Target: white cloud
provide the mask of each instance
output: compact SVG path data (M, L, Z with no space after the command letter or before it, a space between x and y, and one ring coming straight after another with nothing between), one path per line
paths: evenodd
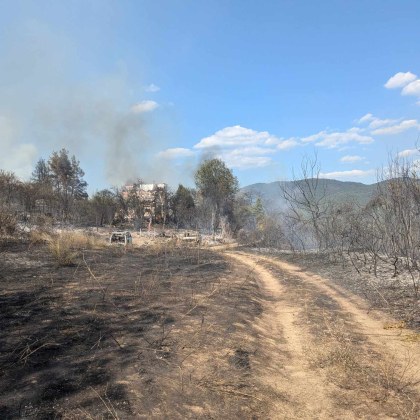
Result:
M360 127L352 127L346 131L349 133L359 133L363 131Z
M158 103L152 100L145 100L135 104L131 107L131 111L136 114L141 113L149 112L154 110L159 107Z
M195 148L200 149L218 147L225 147L234 146L272 144L279 143L281 140L266 131L261 132L236 125L237 126L226 127L212 135L203 139L193 147Z
M417 149L407 149L398 153L398 157L406 158L407 157L414 156L420 154L419 150Z
M375 116L371 113L368 113L359 119L358 122L360 124L369 123L368 126L369 129L377 129L377 128L393 124L394 124L399 121L395 119L381 119ZM359 131L361 130L359 127Z
M238 154L233 154L228 152L220 155L219 157L223 159L229 167L240 169L247 169L251 168L269 166L272 162L272 158L265 156L245 156Z
M285 140L281 140L277 145L277 149L282 150L288 150L299 145L298 141L294 138L292 138Z
M372 137L360 134L359 133L357 128L351 128L344 132L328 132L324 130L318 133L301 139L303 143L312 142L316 142L315 145L328 148L336 148L343 145L348 143L353 142L361 144L368 144L373 142L374 140Z
M418 79L410 83L403 88L401 92L402 95L407 95L420 96L420 80Z
M369 144L374 141L372 137L359 134L357 132L353 132L349 130L350 131L344 132L338 132L330 133L324 137L322 141L316 143L317 146L321 146L329 148L334 148L347 143L354 142L361 144Z
M363 131L367 131L372 135L392 135L401 133L412 128L420 128L419 123L414 119L409 120L395 119L382 119L377 117L370 113L368 113L359 120L359 123L364 123L369 122L368 127L363 129Z
M370 123L369 126L370 129L376 129L382 127L392 125L399 121L395 119L380 119L375 117Z
M297 139L289 139L285 140L277 137L266 131L258 131L237 125L235 126L225 127L214 134L199 141L194 147L194 149L209 151L226 162L227 165L233 168L244 169L256 167L261 167L269 165L273 162L272 158L268 156L277 153L281 150L286 150L298 145Z
M347 130L347 131L351 133L360 133L365 131L365 129L358 127L353 127Z
M327 136L327 131L324 130L316 134L311 135L306 137L301 138L301 141L305 143L311 142L319 140L325 136L326 134Z
M385 86L385 87L390 88L402 88L401 95L408 95L415 96L420 98L420 79L418 79L416 75L410 72L404 73L399 72L395 75L389 79ZM420 101L416 103L420 105Z
M158 153L158 157L161 158L170 160L185 157L195 156L195 152L189 149L185 148L170 148L165 150Z
M233 156L252 156L270 154L276 153L276 149L260 147L258 146L251 146L247 147L237 148L229 151L229 154Z
M161 90L160 87L152 83L151 84L145 87L144 90L147 92L153 93L157 92Z
M320 177L322 178L337 179L345 179L360 178L367 177L371 176L375 174L375 170L372 169L368 170L362 170L354 169L356 170L343 171L339 171L324 173L320 173Z
M361 156L355 155L347 155L340 158L340 162L347 163L351 163L364 160L365 158Z
M367 122L373 120L374 118L373 114L369 113L366 114L358 120L358 122L359 124Z
M417 76L414 74L410 72L402 73L404 72L398 72L387 81L384 86L388 89L390 89L399 88L407 85L415 80L416 80Z
M386 127L380 128L377 129L372 131L372 134L377 135L389 135L398 134L412 128L419 128L419 124L418 124L417 120L413 119L414 120L406 120L402 121L398 124Z

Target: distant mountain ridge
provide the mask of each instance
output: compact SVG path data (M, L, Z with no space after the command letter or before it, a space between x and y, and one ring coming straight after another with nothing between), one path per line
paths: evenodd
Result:
M328 199L336 203L352 201L362 206L366 205L376 194L378 187L378 183L369 185L357 182L343 181L328 179L319 179L319 191L325 191ZM280 210L286 206L286 201L283 196L282 191L282 187L291 188L296 184L304 182L302 179L295 181L277 181L269 183L258 183L249 185L241 188L240 192L244 194L251 194L252 196L261 198L264 207L268 210Z

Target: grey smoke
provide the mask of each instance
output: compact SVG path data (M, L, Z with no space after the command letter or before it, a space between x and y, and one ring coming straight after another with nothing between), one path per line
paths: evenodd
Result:
M157 160L156 154L171 143L171 121L159 116L160 111L134 113L131 109L134 104L149 98L133 96L132 91L141 92L140 86L144 86L143 80L138 80L132 85L123 66L116 66L113 72L91 80L81 79L79 74L81 64L76 45L64 36L53 32L47 27L36 22L27 22L13 30L8 38L0 41L0 169L14 170L19 176L28 177L31 169L39 157L48 157L52 151L65 147L80 160L89 182L97 184L100 189L109 185L119 185L131 178L141 178L147 182L173 182L178 177L186 180L191 177L189 171Z

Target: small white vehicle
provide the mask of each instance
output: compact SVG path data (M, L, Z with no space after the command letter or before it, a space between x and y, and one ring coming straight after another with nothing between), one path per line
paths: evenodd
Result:
M128 231L115 231L111 233L110 238L110 244L130 245L132 244L132 236L130 232Z

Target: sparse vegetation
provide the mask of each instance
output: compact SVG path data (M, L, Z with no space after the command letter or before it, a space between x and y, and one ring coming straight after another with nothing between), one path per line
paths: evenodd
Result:
M12 236L16 231L17 229L17 222L15 217L11 214L1 210L0 215L0 235Z
M264 414L268 400L249 373L250 369L238 364L232 359L239 348L252 351L246 342L252 334L252 320L262 310L257 303L259 291L252 277L243 277L237 268L230 268L222 256L201 249L198 261L196 248L168 246L163 240L159 250L148 247L124 251L121 247L107 247L103 249L85 249L76 267L60 266L50 259L48 247L28 250L25 246L8 251L2 286L7 293L0 295L1 332L0 375L0 412L2 418L25 416L49 417L56 416L102 418L114 413L115 419L158 414L175 418L187 418L199 415L250 418L254 414ZM70 252L84 243L85 238L63 235ZM21 269L30 263L23 275ZM233 326L244 325L244 329Z
M314 369L325 369L329 379L343 389L351 389L353 393L353 402L357 403L367 397L376 403L381 403L385 416L397 411L399 418L415 418L419 408L412 398L413 388L420 383L420 375L417 364L413 360L409 350L402 356L373 354L362 350L360 344L355 345L355 339L345 323L324 319L325 325L324 332L325 336L319 340L319 345L311 354ZM374 412L380 413L377 407ZM341 398L345 398L342 393Z
M235 196L238 190L238 181L231 171L221 159L211 159L203 162L199 167L195 173L195 180L201 199L201 207L208 210L209 216L203 211L203 215L210 217L210 225L213 235L218 227L228 232L233 213Z
M64 231L57 233L50 232L43 230L34 229L30 233L30 242L32 245L41 244L46 244L52 256L59 266L72 266L76 263L77 259L81 254L85 250L102 248L105 244L103 239L94 234L90 233L70 231Z
M68 151L61 151L48 161L39 161L31 183L20 182L12 173L0 173L0 233L2 237L0 312L1 317L0 352L0 417L124 418L143 415L176 418L245 418L280 416L306 418L354 415L358 417L381 416L415 419L419 409L419 368L415 358L418 333L407 329L420 327L418 304L420 265L418 254L418 182L415 168L394 160L374 199L365 206L330 201L315 160L303 162L304 179L295 182L296 189L282 191L291 207L280 214L266 208L260 196L237 194L237 180L220 159L205 161L196 172L197 191L180 186L174 195L161 188L145 201L140 180L128 189L101 190L89 198L83 195L85 185L76 158L68 159ZM232 262L220 247L211 252L206 247L232 238L263 253L283 250L282 258L347 287L374 306L392 312L397 318L383 323L379 330L401 335L400 341L411 348L407 354L387 352L365 336L356 323L365 321L351 305L347 308L334 293L311 282L309 274L281 271L272 260L256 261L251 269ZM109 235L114 226L144 231L133 233L134 246L108 245ZM76 175L70 183L58 175L59 161ZM249 266L251 256L244 253L239 262ZM318 407L318 397L325 399L326 409ZM280 292L273 286L280 281L284 289ZM298 378L308 374L308 384ZM279 381L290 384L286 388L278 385ZM307 394L318 387L315 397ZM153 223L161 228L155 233Z

